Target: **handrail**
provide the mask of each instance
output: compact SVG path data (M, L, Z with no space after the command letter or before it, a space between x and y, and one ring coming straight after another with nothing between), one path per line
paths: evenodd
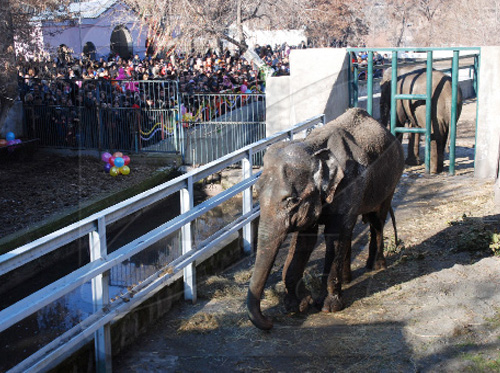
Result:
M111 365L109 353L111 343L110 324L126 314L184 273L185 296L196 300L195 281L192 268L196 259L203 255L210 254L216 244L243 228L243 238L246 243L245 249L248 254L251 250L251 223L260 213L259 207L253 207L251 190L261 173L252 173L252 155L281 140L293 139L294 134L324 123L324 115L318 115L295 126L233 152L219 159L92 215L75 223L0 256L0 276L12 271L85 235L89 236L91 261L87 264L8 307L0 312L0 332L5 330L91 280L95 312L77 325L61 335L13 368L11 372L20 372L44 370L53 368L88 341L95 339L96 363L98 370L105 370ZM189 242L183 249L182 255L120 296L113 304L109 300L109 284L107 274L112 267L116 266L172 233L189 227L193 220L239 193L243 193L243 214L233 222L221 229L196 247L190 245L191 235L183 236L182 243ZM126 244L111 253L107 254L106 226L123 218L180 190L182 214ZM192 184L238 162L242 162L243 180L221 193L196 206L192 206Z

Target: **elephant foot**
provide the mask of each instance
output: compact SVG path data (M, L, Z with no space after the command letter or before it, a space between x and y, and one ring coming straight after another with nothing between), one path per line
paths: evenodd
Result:
M406 157L405 163L408 165L416 166L421 164L421 162L419 158L408 157L407 159Z
M291 296L287 294L288 295L285 295L284 303L286 311L290 313L297 312L303 313L307 311L309 307L309 305L313 304L313 300L311 296L309 295L303 297L300 301L297 297Z
M322 311L325 312L337 312L343 309L344 305L339 295L328 295L325 299L323 303Z
M344 272L342 276L342 282L346 284L351 282L352 280L352 274L350 270L347 274L344 270Z
M385 258L381 258L383 259L373 260L368 259L366 266L366 269L371 270L377 270L386 269L387 267Z

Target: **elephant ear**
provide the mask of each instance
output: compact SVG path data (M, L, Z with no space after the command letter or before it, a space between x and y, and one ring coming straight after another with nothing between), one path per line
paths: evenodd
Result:
M314 155L318 161L318 167L314 175L315 182L322 192L322 200L328 204L332 203L338 186L345 176L344 171L340 164L329 149L325 148L314 153Z

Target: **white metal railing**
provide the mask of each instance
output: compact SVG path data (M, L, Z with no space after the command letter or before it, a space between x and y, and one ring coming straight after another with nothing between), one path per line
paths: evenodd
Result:
M26 372L52 369L85 344L94 338L97 367L97 371L111 371L111 347L110 324L119 319L167 285L183 275L185 294L186 299L196 300L195 260L211 251L225 239L242 228L245 252L250 254L252 245L251 223L260 213L259 207L254 207L252 200L252 187L261 173L253 174L252 155L262 151L272 144L285 139L292 139L294 135L320 124L324 124L324 115L318 115L291 128L254 143L174 179L142 193L21 247L0 256L0 272L1 276L67 244L88 235L90 251L90 262L56 281L10 306L0 312L0 332L2 332L89 281L92 283L92 299L94 306L94 313L12 368L12 372ZM182 255L168 264L111 303L109 297L109 270L179 229L182 233ZM111 253L107 253L106 230L107 226L177 192L180 192L181 214L173 219L137 238ZM243 194L242 216L223 228L195 247L191 243L191 222L202 215L239 193ZM242 163L242 181L193 208L193 184L238 162Z

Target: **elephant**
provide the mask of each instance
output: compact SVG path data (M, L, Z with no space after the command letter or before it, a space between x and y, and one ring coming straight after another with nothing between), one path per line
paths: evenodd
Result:
M431 141L430 158L430 173L439 173L443 171L444 153L451 123L451 110L452 90L451 77L437 70L433 70L432 77ZM417 127L426 128L426 107L425 100L398 100L396 106L396 126L404 126L408 122L411 127ZM426 94L427 73L425 68L410 67L398 68L397 94ZM385 71L381 83L380 113L382 125L387 125L390 119L392 67ZM414 165L420 164L419 147L420 134L411 134L409 138L407 164ZM456 110L458 122L462 108L462 90L457 86Z
M341 291L342 281L351 281L350 263L352 231L360 214L370 226L369 254L366 265L368 269L384 269L386 265L383 249L383 229L396 187L404 168L404 152L401 143L383 126L363 109L353 107L334 120L323 126L315 129L305 139L278 143L269 147L264 157L263 171L256 184L260 208L255 266L250 280L247 298L248 316L255 326L264 330L272 329L273 321L262 314L260 306L261 296L280 247L289 233L293 233L282 274L285 286L285 306L287 310L304 312L313 303L302 282L303 272L316 243L319 225L324 225L326 250L320 299L315 302L326 312L335 312L344 308Z

